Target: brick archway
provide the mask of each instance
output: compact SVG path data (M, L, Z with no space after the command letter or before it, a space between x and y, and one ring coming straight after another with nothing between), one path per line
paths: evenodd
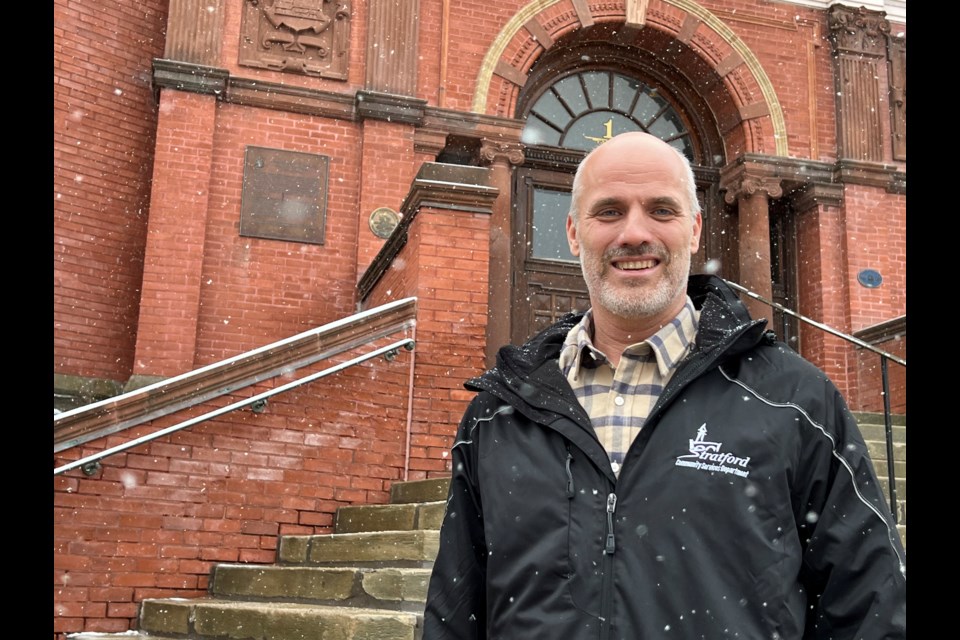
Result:
M728 157L743 153L762 153L781 156L788 156L786 128L781 106L771 83L756 56L718 17L691 0L625 0L624 4L591 4L586 0L533 0L514 15L495 38L487 52L479 72L471 111L513 118L518 95L535 63L561 39L575 30L605 23L623 26L614 33L619 45L635 45L642 28L658 30L681 44L712 70L713 78L705 78L704 82L722 81L727 101L734 106L736 113L724 113L730 109L711 96L714 92L704 92L719 121L733 125L739 123L740 136L729 129ZM673 62L680 67L685 61L681 55Z

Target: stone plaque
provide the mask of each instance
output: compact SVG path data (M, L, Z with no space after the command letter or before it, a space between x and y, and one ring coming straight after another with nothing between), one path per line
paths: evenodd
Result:
M246 236L318 244L324 244L324 235L329 163L329 156L248 146L245 153L240 222L240 236Z
M349 0L244 0L240 38L239 65L335 79L347 79L351 5Z

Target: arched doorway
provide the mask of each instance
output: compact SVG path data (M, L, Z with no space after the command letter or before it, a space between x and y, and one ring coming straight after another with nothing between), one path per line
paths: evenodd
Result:
M531 70L530 78L518 96L517 117L526 121L522 136L525 147L525 163L515 171L513 184L511 342L517 345L567 312L586 309L590 304L577 260L569 252L565 235L565 225L574 170L584 154L618 133L643 130L661 138L688 156L694 168L704 224L700 250L690 266L694 272L712 271L735 279L736 225L719 196L719 169L726 162L721 137L710 110L686 77L645 50L614 45L599 38L596 30L545 54Z

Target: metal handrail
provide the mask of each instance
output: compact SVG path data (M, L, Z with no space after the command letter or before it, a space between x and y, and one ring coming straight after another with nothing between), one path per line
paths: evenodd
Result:
M138 438L80 459L54 469L54 476L75 468L82 467L114 454L121 452L216 417L261 401L278 394L327 376L381 355L387 357L398 352L401 347L411 352L414 348L414 340L408 338L377 349L352 359L251 397L225 406Z
M880 349L853 336L844 333L802 315L741 286L733 281L725 280L727 284L737 291L826 332L873 352L880 356L882 389L884 408L884 415L887 473L888 478L890 507L895 525L899 523L899 519L897 507L897 494L895 478L892 423L889 398L888 359L906 367L905 360Z
M278 376L289 376L291 372L360 347L401 331L416 330L416 298L412 297L387 303L224 360L123 394L65 412L54 413L54 454L79 445L189 408ZM238 408L263 402L268 397L312 381L380 355L390 359L402 348L413 350L414 338L406 338L320 372L315 373L171 427L125 443L55 469L54 476L72 468L97 465L97 460Z

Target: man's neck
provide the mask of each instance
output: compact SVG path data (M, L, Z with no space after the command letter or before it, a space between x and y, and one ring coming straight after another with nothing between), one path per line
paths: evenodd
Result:
M678 304L661 314L644 318L625 318L610 313L599 307L594 307L592 311L593 333L591 339L595 348L605 354L613 367L618 365L622 352L631 345L642 342L657 332L676 317L685 303L685 299L681 299Z

